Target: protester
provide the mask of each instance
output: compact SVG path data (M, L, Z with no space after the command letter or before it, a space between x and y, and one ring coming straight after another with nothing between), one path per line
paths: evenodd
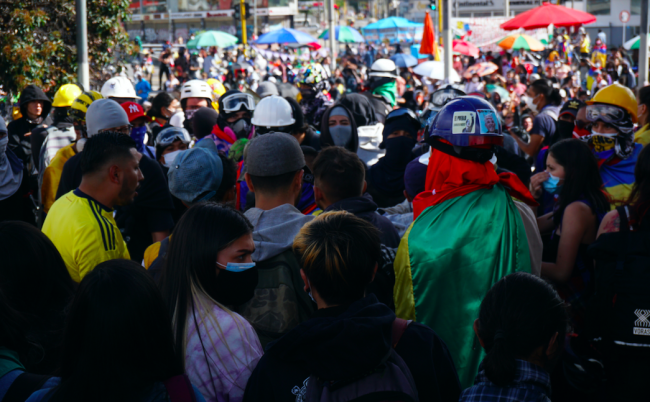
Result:
M407 165L415 156L412 151L417 142L417 135L421 125L414 113L410 109L400 108L386 115L385 125L382 134L383 140L379 147L386 150L386 154L374 165L368 171L367 178L368 190L379 207L389 207L401 203L404 199L404 173Z
M88 139L80 156L81 182L78 188L65 194L54 203L44 223L43 231L58 249L73 280L78 283L99 263L113 259L130 258L129 252L114 217L114 207L132 203L136 195L139 184L143 179L139 166L142 155L137 152L135 142L128 136L114 132L109 132L95 135Z
M153 147L148 146L145 142L145 136L147 135L146 116L142 106L134 102L125 102L120 104L127 114L129 122L131 126L130 135L132 139L136 142L136 148L141 154L155 160L155 151Z
M502 144L502 134L481 134L485 121L483 113L496 113L487 101L473 97L461 97L446 104L437 114L425 141L433 148L429 158L425 190L414 199L413 206L415 221L402 238L395 262L395 304L398 317L416 320L436 329L447 344L459 374L461 386L466 387L471 385L482 358L482 352L473 347L474 334L469 325L464 324L478 313L478 300L499 278L513 272L531 272L539 263L540 253L533 248L536 243L534 238L529 240L524 222L533 227L534 217L527 205L517 206L512 197L531 205L536 204L529 192L516 176L510 173L497 174L491 159L495 153L492 145ZM480 242L466 241L480 233ZM435 268L429 261L436 261ZM470 144L482 144L479 148Z
M205 401L200 392L188 381L176 350L169 317L159 290L143 269L134 262L122 260L102 262L82 281L70 309L65 329L60 377L48 388L34 393L27 401L32 402L84 400L109 401L121 400L158 401L174 400L180 395L185 395L198 402ZM97 348L96 342L102 346Z
M34 206L29 196L31 190L29 184L29 177L27 172L23 167L23 163L13 151L8 147L9 139L8 131L4 119L0 118L0 222L11 220L18 220L33 224L35 224L35 218L33 210Z
M323 75L320 65L309 64L301 69L298 75L297 80L301 96L300 104L304 115L307 119L307 123L319 130L323 114L331 102L322 92L325 87L325 83Z
M314 310L308 295L303 291L299 281L299 265L291 250L293 239L305 223L312 220L313 216L302 214L295 206L301 194L305 163L303 154L298 143L291 135L284 133L269 133L253 139L247 147L244 157L246 168L245 179L249 189L255 194L255 207L247 210L245 214L254 227L253 236L255 247L253 258L260 268L260 284L251 300L236 310L251 323L257 332L263 347L272 340L278 339L301 322L306 320ZM292 279L290 283L285 282L284 275ZM273 96L264 100L274 100Z
M379 230L381 243L390 248L397 248L399 244L399 238L396 229L390 221L377 213L377 205L368 197L362 196L366 189L365 174L365 167L357 155L338 146L324 148L314 162L314 189L316 202L323 212L341 210L346 211L369 222Z
M4 363L0 372L0 399L5 398L3 394L23 372L44 375L52 375L59 366L60 361L64 320L67 306L74 296L75 287L57 250L50 240L36 228L23 222L2 222L0 226L0 252L5 257L0 269L0 298L4 299L0 305L0 314L3 323L0 330L0 360ZM14 361L13 367L9 369L8 358Z
M563 348L566 331L566 313L562 301L552 287L539 278L529 274L517 272L506 276L497 282L488 292L481 303L479 313L473 327L481 346L487 353L481 364L473 387L464 390L460 398L460 402L474 402L490 400L537 401L551 401L551 387L550 374L557 362Z
M149 97L151 90L151 84L143 77L142 73L136 73L135 76L138 81L135 86L136 94L141 98L141 102L147 101Z
M251 95L235 90L230 90L223 94L219 101L219 112L217 119L209 133L211 138L219 150L229 155L232 147L233 153L232 157L235 161L239 161L243 153L243 149L245 145L253 136L255 132L251 120L255 105L254 99Z
M359 145L359 138L356 123L352 117L352 113L343 105L334 105L324 112L321 126L320 147L335 146L342 147L353 153L357 152Z
M556 131L556 125L561 103L561 97L557 88L553 88L546 80L537 80L530 85L523 100L530 111L536 114L533 120L533 126L530 131L530 142L526 143L517 136L513 137L517 142L520 148L528 155L532 157L536 157L544 141L549 141Z
M180 106L179 101L167 92L159 92L153 99L151 108L146 115L154 120L148 125L152 133L152 141L147 145L152 145L151 143L162 129L169 124L171 117L176 113Z
M161 289L173 321L173 331L176 350L183 353L184 366L191 381L196 384L207 401L241 401L247 381L262 354L262 349L256 334L249 323L230 309L251 299L258 281L258 271L251 257L256 248L253 241L252 226L246 217L239 211L212 203L204 203L193 206L185 213L175 231L163 269Z
M554 211L537 218L540 234L552 233L551 239L544 247L543 261L541 275L554 283L562 299L571 306L570 313L574 332L580 332L584 321L585 308L593 292L593 282L592 273L593 261L587 254L587 248L595 239L600 222L609 209L609 201L604 189L596 161L587 145L576 139L566 139L550 147L546 162L546 171L537 174L531 178L531 187L533 196L540 197L542 186L548 193L556 195Z
M192 122L194 136L198 141L208 136L211 136L214 126L216 125L219 118L219 114L214 109L207 107L200 107L196 112L193 117Z
M300 273L305 289L318 306L318 311L308 320L299 325L270 346L253 373L246 388L245 401L290 401L319 399L318 386L323 383L351 384L359 388L342 388L352 395L358 396L383 390L417 395L418 400L457 401L460 389L452 360L444 343L433 330L423 324L396 319L389 307L377 302L375 295L364 295L365 286L373 281L381 255L378 230L369 223L346 212L326 212L303 227L295 238L293 247L300 260ZM374 379L372 373L384 364L391 364L399 360L402 372L410 381L396 384L392 373ZM364 377L375 381L361 386ZM333 387L332 396L337 395Z
M192 119L197 110L203 107L208 107L213 108L212 104L213 100L212 90L205 81L197 80L191 80L182 85L181 92L181 98L180 102L185 118L182 126L191 134L193 134L193 128Z
M160 131L155 141L156 159L161 165L163 170L165 178L175 159L180 153L188 149L191 141L189 133L183 128L179 128L171 126Z
M380 122L384 122L388 114L396 104L397 98L397 94L396 79L398 78L396 65L391 59L381 59L375 61L372 65L368 75L370 80L369 85L370 91L363 93L370 101Z

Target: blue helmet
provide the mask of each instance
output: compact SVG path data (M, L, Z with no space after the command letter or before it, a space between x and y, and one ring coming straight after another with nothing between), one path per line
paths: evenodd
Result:
M497 112L491 104L485 100L471 96L463 96L450 101L443 106L434 118L426 135L425 141L436 148L436 143L442 143L437 139L443 139L453 146L458 147L469 147L491 145L503 145L503 137L501 124Z

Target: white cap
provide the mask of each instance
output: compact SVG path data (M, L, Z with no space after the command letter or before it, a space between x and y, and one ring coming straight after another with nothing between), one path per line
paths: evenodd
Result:
M251 121L253 125L261 127L282 127L289 126L295 123L291 106L288 101L279 96L273 95L264 98L257 104Z
M104 84L101 90L101 95L105 98L115 97L118 98L123 98L142 99L138 96L137 96L133 85L126 77L118 76L110 79Z
M199 80L191 80L182 85L181 92L181 100L189 98L205 98L209 100L209 103L213 101L212 89L205 81Z
M88 108L86 115L86 122L88 137L95 135L100 131L103 130L129 125L129 120L126 111L115 101L111 99L100 99L93 102Z

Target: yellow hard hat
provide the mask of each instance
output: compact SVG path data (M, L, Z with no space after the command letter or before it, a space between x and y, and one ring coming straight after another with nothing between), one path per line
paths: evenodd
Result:
M73 102L71 106L72 111L70 112L75 120L85 121L85 116L87 111L90 104L99 99L103 99L103 96L99 92L95 91L88 91L80 94Z
M52 105L54 107L70 107L78 96L82 94L81 88L75 84L65 84L59 88L59 89L55 94L54 99Z
M599 90L593 98L585 103L589 105L596 103L608 104L620 107L630 114L633 122L637 124L638 120L637 112L638 104L635 95L629 88L618 83L614 83Z
M212 78L211 78L207 80L207 84L211 87L213 91L217 96L217 98L222 96L226 91L225 87L223 85L219 80Z

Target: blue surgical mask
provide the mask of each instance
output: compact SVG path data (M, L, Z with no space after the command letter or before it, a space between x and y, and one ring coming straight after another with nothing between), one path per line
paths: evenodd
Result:
M552 175L549 172L549 178L544 182L543 183L543 189L552 194L558 194L561 190L563 185L559 185L560 178Z
M255 262L245 263L238 263L228 262L225 266L217 261L217 265L221 266L222 267L227 271L234 272L242 272L252 268L255 267L256 263Z
M143 151L144 143L144 139L147 132L147 127L145 126L141 126L143 127L133 127L131 131L131 137L136 143L136 148L138 152L142 152Z

